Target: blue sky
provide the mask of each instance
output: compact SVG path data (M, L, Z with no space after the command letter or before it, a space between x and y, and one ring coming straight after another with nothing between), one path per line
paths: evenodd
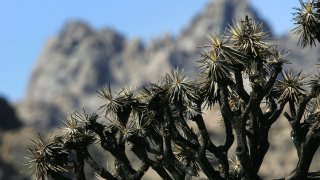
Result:
M29 77L33 68L46 40L51 36L57 34L65 22L71 20L80 19L86 21L95 28L111 27L121 32L129 38L140 37L147 41L150 38L159 36L164 32L168 32L172 34L177 34L181 29L187 25L191 18L205 6L207 0L145 0L93 0L89 1L73 0L30 0L26 1L20 0L0 0L0 20L1 24L0 33L0 96L4 96L13 102L19 101L24 95ZM292 17L292 7L298 6L298 0L251 0L251 3L270 24L278 35L282 34L293 28Z

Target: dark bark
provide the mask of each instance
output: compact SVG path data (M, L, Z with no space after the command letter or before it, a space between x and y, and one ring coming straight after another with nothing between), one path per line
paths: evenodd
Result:
M301 143L299 160L297 166L293 172L288 178L289 179L306 179L308 175L309 168L310 166L315 153L316 152L320 145L320 136L319 131L320 123L318 122L312 126L306 135L305 141Z
M109 172L104 168L101 166L93 159L88 151L83 152L85 153L84 156L86 161L94 171L96 174L103 178L110 180L116 180L116 178Z
M71 178L66 177L54 171L49 171L48 174L55 180L71 180Z
M84 155L82 151L78 151L76 152L77 160L75 168L75 172L76 178L78 180L86 180L84 172Z

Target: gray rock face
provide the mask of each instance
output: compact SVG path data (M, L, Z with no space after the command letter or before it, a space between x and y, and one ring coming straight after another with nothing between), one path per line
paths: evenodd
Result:
M207 7L191 20L190 24L175 39L167 34L162 37L152 40L146 44L142 43L140 39L128 39L115 31L110 29L94 30L87 24L83 22L68 22L57 36L49 39L44 48L32 74L24 100L18 106L19 115L25 123L43 129L47 129L55 125L69 113L84 107L91 111L97 110L99 106L96 90L109 83L116 89L121 85L126 84L137 86L141 86L149 82L158 80L173 68L183 69L191 75L197 74L197 62L199 51L198 47L206 44L207 33L221 33L235 19L243 18L248 15L257 21L264 22L267 31L272 32L269 27L250 6L246 0L216 0L209 1ZM288 50L292 49L294 53L290 57L297 66L313 64L320 51L313 49L306 49L302 51L296 46L297 38L289 34L278 42ZM306 61L306 54L311 58Z
M246 15L250 16L254 20L259 22L263 22L267 31L271 32L271 30L266 22L262 18L258 16L257 12L252 8L250 6L247 0L216 0L214 1L209 1L207 7L194 18L186 29L184 29L178 38L178 45L179 47L188 51L193 51L199 46L206 44L207 35L210 33L215 34L220 34L224 33L225 29L232 25L233 20L244 19Z
M18 107L21 117L29 120L26 122L37 122L40 128L44 124L46 126L56 124L49 120L56 121L59 115L63 115L71 110L81 106L78 100L80 96L86 96L95 93L97 89L107 82L114 83L115 79L113 72L110 65L110 61L122 51L124 39L123 36L109 29L105 29L95 33L87 24L80 22L73 22L67 24L56 38L50 39L46 45L42 54L39 59L35 69L32 74L25 100ZM44 116L37 116L43 113L48 114ZM40 121L39 117L43 118Z
M74 22L66 25L58 37L50 40L46 45L42 54L39 59L35 69L33 73L28 87L28 91L26 96L27 100L51 102L55 99L62 95L67 95L72 94L74 95L92 93L96 91L96 87L100 86L106 82L113 82L114 78L109 65L109 60L123 49L123 45L124 37L111 30L105 30L98 32L93 32L88 25L78 22Z

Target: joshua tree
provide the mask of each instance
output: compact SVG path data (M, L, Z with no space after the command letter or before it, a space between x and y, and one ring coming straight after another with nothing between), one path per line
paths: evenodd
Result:
M260 179L258 172L269 147L268 134L271 127L283 113L292 126L291 134L299 160L295 169L288 175L287 179L305 179L320 175L318 172L309 173L309 167L314 155L320 144L320 73L307 78L302 73L284 69L285 64L289 62L276 46L267 41L269 35L264 30L263 24L256 23L247 16L243 19L235 21L223 35L210 35L208 39L208 45L203 48L199 62L201 70L200 76L190 81L183 71L174 70L171 74L166 74L162 80L137 90L125 86L117 94L111 91L110 85L98 92L105 102L100 108L103 112L100 116L96 114L89 115L85 112L72 114L64 123L66 132L47 141L43 140L39 135L39 140L33 140L28 149L31 153L28 164L34 172L37 179L48 177L55 179L85 179L84 164L87 163L98 176L105 179L141 179L147 170L151 167L162 179L184 179L191 176L197 176L199 172L203 172L208 179ZM294 31L301 36L299 42L303 47L316 45L316 41L320 41L320 0L309 2L300 1L302 7L297 9L294 20L297 26ZM213 106L219 107L226 138L222 145L217 145L211 140L204 121L202 111ZM115 171L111 172L96 162L87 149L92 144L96 144L101 148L110 152L115 159L114 163ZM139 168L133 168L126 153L126 144L130 145L130 149L141 162ZM234 142L236 146L236 158L230 160L227 153ZM217 159L218 165L214 166L208 159L210 155ZM248 81L250 86L244 87L244 81ZM191 128L189 122L194 122L195 126Z

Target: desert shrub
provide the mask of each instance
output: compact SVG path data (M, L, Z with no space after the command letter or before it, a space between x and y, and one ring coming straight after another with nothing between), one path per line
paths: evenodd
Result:
M110 85L100 90L99 95L105 102L100 109L100 115L74 112L64 123L65 133L46 141L40 137L32 142L27 148L30 152L30 160L27 164L33 171L37 179L48 177L55 179L85 179L84 164L87 163L98 176L105 179L141 179L147 170L151 167L162 179L183 179L203 173L210 179L260 179L258 173L264 158L269 148L268 136L270 128L279 118L283 114L292 126L291 136L299 159L296 167L286 179L303 179L319 176L317 172L309 173L309 167L314 155L320 144L320 72L307 79L302 73L291 70L284 70L284 66L290 61L286 59L286 53L268 41L268 33L264 31L263 24L258 23L247 17L234 22L224 35L209 35L207 44L200 53L201 57L199 61L201 71L200 75L193 80L189 79L185 72L177 70L165 75L160 81L138 89L124 87L117 93L112 92ZM296 9L294 20L297 26L294 31L301 36L299 42L302 47L315 45L320 38L319 17L320 1L307 2L300 1L301 7ZM225 130L225 142L221 145L217 145L211 140L202 115L203 110L215 106L219 107L221 114L221 121ZM110 172L96 161L87 149L91 144L95 144L114 155L114 172ZM134 168L128 158L126 151L126 144L130 144L130 150L141 162L139 168ZM236 143L235 158L228 157L228 151L233 143ZM218 165L214 166L208 158L212 156L217 160ZM244 88L244 81L249 81L249 86ZM194 122L195 127L191 127L187 121ZM288 110L284 109L287 104Z

